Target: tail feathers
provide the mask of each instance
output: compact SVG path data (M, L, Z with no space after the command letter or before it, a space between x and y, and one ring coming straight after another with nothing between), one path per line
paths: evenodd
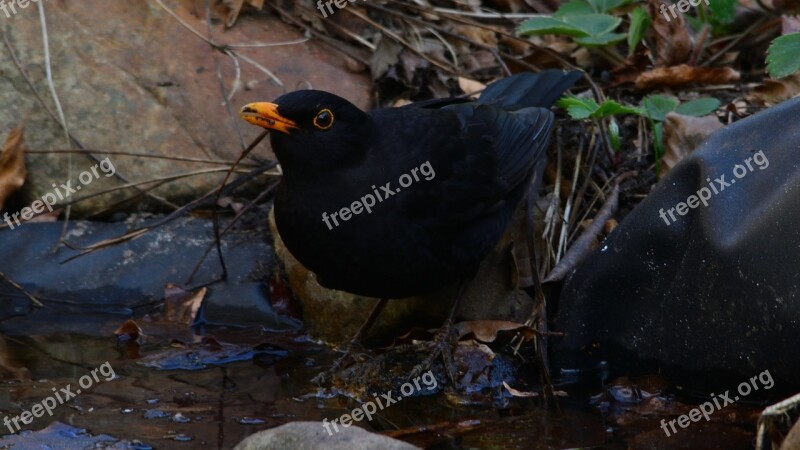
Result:
M489 85L483 92L478 102L498 106L507 110L514 110L526 107L537 107L548 108L554 104L556 100L580 78L584 73L577 71L566 72L554 69L549 69L536 74L528 72L522 73L500 80Z

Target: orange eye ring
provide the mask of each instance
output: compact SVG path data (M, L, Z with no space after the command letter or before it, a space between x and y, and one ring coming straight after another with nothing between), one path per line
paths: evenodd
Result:
M333 125L334 121L334 116L331 110L326 108L319 111L313 120L314 126L321 130L327 130Z

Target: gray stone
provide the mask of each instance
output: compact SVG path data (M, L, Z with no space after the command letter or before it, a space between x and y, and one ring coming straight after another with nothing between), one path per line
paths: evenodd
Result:
M323 422L291 422L278 427L258 432L245 439L236 446L233 450L314 450L323 448L327 450L373 450L377 449L390 450L412 450L420 448L398 440L370 432L356 426L351 426L347 428L340 428L339 432L328 433L323 426Z

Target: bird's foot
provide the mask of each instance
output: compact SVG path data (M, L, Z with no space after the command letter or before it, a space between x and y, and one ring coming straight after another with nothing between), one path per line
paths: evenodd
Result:
M366 350L360 342L360 339L353 338L345 347L343 355L336 359L327 370L324 371L317 374L311 381L319 386L329 379L332 379L334 374L345 366L346 359L351 359L355 362L357 362L355 355L367 352Z
M456 373L452 349L453 345L452 332L453 334L453 325L451 320L447 320L443 326L438 330L432 341L424 343L421 345L432 349L432 352L419 364L414 367L409 375L408 379L413 379L418 377L425 371L431 368L436 358L441 355L447 375L454 389L456 385L455 377Z

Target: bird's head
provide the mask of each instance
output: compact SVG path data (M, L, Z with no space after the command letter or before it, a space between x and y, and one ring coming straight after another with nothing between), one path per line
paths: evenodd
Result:
M361 160L366 150L371 128L371 120L369 116L347 100L327 92L315 90L301 90L282 95L273 102L263 102L246 104L241 110L240 115L245 121L272 131L271 140L274 151L284 169L292 170L292 165L307 171L316 167L323 170L339 167Z

